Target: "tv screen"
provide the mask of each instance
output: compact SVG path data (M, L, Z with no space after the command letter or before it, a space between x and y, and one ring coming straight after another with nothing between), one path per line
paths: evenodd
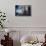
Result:
M15 8L15 16L31 16L31 5L16 5Z

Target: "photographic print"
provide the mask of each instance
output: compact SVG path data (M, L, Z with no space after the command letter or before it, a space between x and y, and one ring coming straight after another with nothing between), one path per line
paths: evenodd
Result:
M15 8L15 16L31 16L31 5L16 5Z

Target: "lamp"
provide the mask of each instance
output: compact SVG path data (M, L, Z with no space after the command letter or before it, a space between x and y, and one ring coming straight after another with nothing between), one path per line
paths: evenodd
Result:
M8 38L9 36L9 29L5 29L5 33L6 31Z
M8 33L9 33L9 29L5 29L5 32Z

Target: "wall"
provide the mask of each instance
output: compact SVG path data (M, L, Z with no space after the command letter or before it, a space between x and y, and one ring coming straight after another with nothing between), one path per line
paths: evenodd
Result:
M7 18L8 22L7 20L6 27L8 27L8 30L10 28L13 32L13 30L17 31L21 31L20 34L20 36L24 34L26 33L27 35L28 32L35 31L46 31L46 0L0 0L0 10L3 10L1 11L6 12ZM25 4L23 5L27 4L25 5L29 4L32 5L32 16L28 17L16 17L15 14L15 5L17 4L23 4L21 5ZM23 32L23 31L27 31L24 33ZM17 35L17 34L16 33L16 35Z
M6 13L8 20L7 24L5 25L8 27L46 27L46 7L45 3L46 5L46 0L0 0L0 9L5 12L6 12ZM32 16L28 17L23 16L25 17L16 17L15 14L15 5L17 4L19 4L24 5L22 4L26 5L24 4L29 5L27 4L32 5Z

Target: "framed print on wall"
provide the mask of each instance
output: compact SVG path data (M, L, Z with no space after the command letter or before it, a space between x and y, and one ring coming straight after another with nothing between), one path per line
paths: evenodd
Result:
M31 5L15 5L15 16L31 16Z

